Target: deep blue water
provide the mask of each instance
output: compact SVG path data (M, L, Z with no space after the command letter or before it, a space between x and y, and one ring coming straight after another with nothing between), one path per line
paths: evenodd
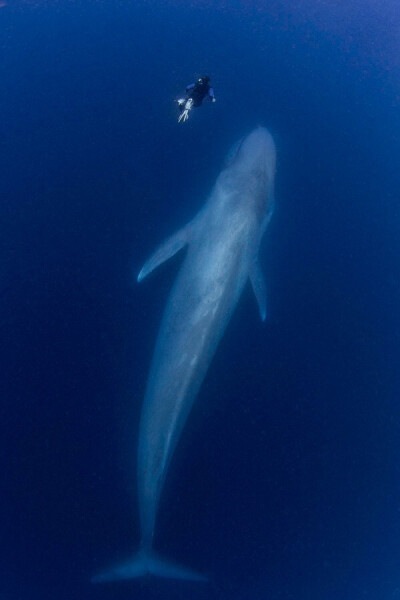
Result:
M0 349L1 355L0 404L0 595L3 600L185 599L240 600L394 600L400 597L400 371L400 242L399 175L400 19L397 2L306 0L279 2L90 1L26 2L11 0L0 9L0 249ZM163 307L182 258L178 256L139 286L135 275L155 246L189 219L205 201L230 145L259 122L270 128L278 149L276 209L260 253L268 285L269 317L262 325L250 287L246 290L211 367L172 464L162 498L156 544L161 553L211 576L208 585L152 580L93 586L90 575L135 551L139 537L135 480L135 458L138 422L150 359ZM205 72L211 76L218 103L198 108L184 126L177 125L174 100L188 83Z

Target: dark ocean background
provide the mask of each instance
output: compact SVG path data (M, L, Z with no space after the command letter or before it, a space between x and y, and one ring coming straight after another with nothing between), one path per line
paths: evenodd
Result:
M398 1L268 0L42 1L2 0L0 10L0 363L0 600L183 600L396 600L400 598L400 236L399 179L400 15ZM277 146L276 210L259 253L268 285L269 316L262 325L250 286L246 289L210 369L173 460L163 492L155 544L162 555L209 575L208 585L152 579L101 585L90 584L91 575L135 552L139 538L135 468L138 421L153 347L165 302L183 256L177 256L138 286L136 273L156 246L193 216L206 199L231 144L260 122L271 130ZM191 81L202 74L210 74L218 102L197 108L186 125L177 125L174 100Z

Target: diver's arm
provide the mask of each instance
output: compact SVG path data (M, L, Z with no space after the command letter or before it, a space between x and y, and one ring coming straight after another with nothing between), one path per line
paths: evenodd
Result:
M215 102L216 100L213 89L211 86L208 91L207 96L212 102Z

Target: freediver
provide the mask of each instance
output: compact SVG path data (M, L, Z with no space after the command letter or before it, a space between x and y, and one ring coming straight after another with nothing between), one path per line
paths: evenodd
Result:
M210 76L202 76L194 83L187 86L185 92L185 97L177 100L176 101L179 107L181 113L178 119L178 123L187 121L189 117L189 113L193 107L200 107L203 101L207 97L211 102L215 102L216 100L213 89L210 85Z

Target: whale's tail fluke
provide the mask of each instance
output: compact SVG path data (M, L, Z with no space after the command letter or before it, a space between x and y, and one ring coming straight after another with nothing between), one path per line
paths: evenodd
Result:
M131 579L151 575L162 577L193 581L206 582L208 578L191 570L166 561L151 554L150 555L141 551L131 559L108 570L92 578L92 583L98 583L122 580Z

